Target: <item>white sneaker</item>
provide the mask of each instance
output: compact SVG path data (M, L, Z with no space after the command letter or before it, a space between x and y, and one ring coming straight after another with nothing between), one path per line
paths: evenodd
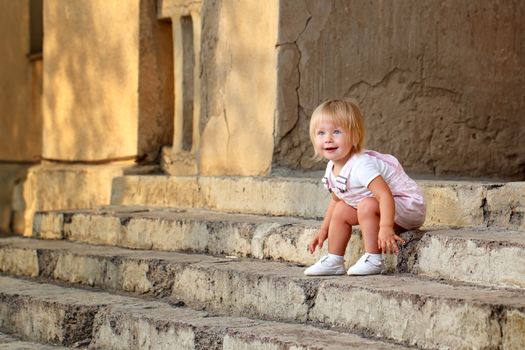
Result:
M345 273L345 269L343 263L335 263L330 260L328 255L322 257L319 261L305 270L304 274L308 276L313 276L334 275L341 275Z
M355 264L350 267L348 271L348 275L369 275L380 274L383 268L383 259L377 260L378 259L373 259L370 253L365 253Z

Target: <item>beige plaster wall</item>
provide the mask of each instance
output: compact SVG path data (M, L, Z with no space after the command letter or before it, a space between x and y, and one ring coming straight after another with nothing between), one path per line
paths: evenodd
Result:
M202 12L203 21L202 42L202 105L200 171L202 175L264 175L270 171L273 151L273 123L276 104L276 62L275 46L277 38L278 2L250 0L236 1L229 0L223 1L204 1Z
M31 64L27 56L29 52L29 0L14 1L8 0L0 0L0 161L33 161L41 155L41 116L31 114L32 82L32 71Z
M154 1L129 0L124 5L117 1L95 0L44 1L44 98L43 102L44 130L43 157L49 159L92 161L130 157L140 157L159 150L162 145L171 142L171 131L170 90L166 86L173 83L166 72L171 68L169 50L164 51L159 47L170 42L169 28L161 27L156 20L156 5Z
M466 2L451 0L395 1L281 1L279 39L279 104L276 123L274 166L301 169L317 169L325 166L310 159L313 153L308 137L308 122L313 109L324 99L332 97L352 97L359 101L364 111L368 133L367 147L395 154L409 171L439 175L485 176L525 179L525 123L523 119L525 100L525 1L486 0Z

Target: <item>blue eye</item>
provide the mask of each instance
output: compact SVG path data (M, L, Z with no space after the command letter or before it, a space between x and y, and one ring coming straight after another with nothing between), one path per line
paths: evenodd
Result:
M340 134L342 134L342 131L338 129L336 129L336 131L335 129L333 133L337 135Z
M317 131L317 135L320 136L324 136L325 135L325 131Z

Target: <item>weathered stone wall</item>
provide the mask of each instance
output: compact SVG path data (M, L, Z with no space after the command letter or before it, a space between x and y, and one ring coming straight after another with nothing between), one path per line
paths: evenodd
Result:
M172 31L169 23L158 21L157 16L157 2L152 0L140 0L139 36L138 97L138 139L137 152L139 156L148 154L152 157L157 156L162 146L170 145L173 141L174 87Z
M32 114L31 106L32 92L31 88L32 82L32 65L28 57L30 36L29 25L29 1L20 1L0 0L0 133L0 161L7 162L33 161L40 156L42 144L41 127L41 116ZM34 69L38 71L39 66Z
M37 162L41 154L42 148L42 119L40 107L42 89L41 82L42 60L33 60L29 57L30 49L30 2L26 0L15 1L5 0L0 0L0 232L10 231L13 219L12 197L17 184L23 181L31 164Z
M202 40L202 106L200 172L204 175L264 175L269 172L272 163L274 118L276 102L277 85L275 44L277 40L278 1L225 1L217 0L204 2L202 12L203 23Z
M465 2L451 0L397 1L305 1L281 2L278 54L279 58L279 103L276 124L274 166L301 169L318 169L324 166L310 159L313 153L308 136L308 121L313 109L324 99L335 97L352 97L358 100L364 112L368 134L366 147L397 155L408 171L431 174L525 178L525 123L522 118L525 105L525 3L520 1L488 0Z
M162 145L169 144L172 136L173 100L171 52L161 46L171 47L171 37L169 27L163 27L156 19L156 5L154 1L139 0L127 1L125 6L117 2L101 0L81 0L64 2L44 1L44 58L44 99L43 103L44 129L43 157L49 159L85 161L140 157L157 153Z
M326 98L346 96L358 99L364 111L368 128L368 147L397 155L409 171L430 174L524 178L525 168L524 124L520 119L525 102L525 25L525 6L523 2L482 0L469 3L450 0L396 1L233 1L212 0L204 2L202 10L201 94L202 102L199 149L192 161L198 162L198 173L205 175L267 175L272 168L320 169L324 164L312 160L312 150L307 133L309 116L317 104ZM174 77L172 35L169 23L157 20L157 1L133 0L124 6L101 0L84 0L64 2L44 1L44 79L43 128L34 107L38 102L34 81L41 66L27 61L29 36L28 1L0 0L0 88L0 122L2 126L0 141L0 160L29 161L41 155L48 160L83 161L105 161L126 158L154 157L162 146L173 142Z

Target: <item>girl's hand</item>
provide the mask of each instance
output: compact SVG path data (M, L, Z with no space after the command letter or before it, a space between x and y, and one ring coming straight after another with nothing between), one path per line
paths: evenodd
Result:
M384 253L398 253L399 249L398 246L398 242L405 245L405 241L399 236L395 233L393 227L380 227L378 238L378 245L380 250Z
M307 249L312 255L315 251L316 247L322 248L324 242L328 236L328 231L322 229L318 231L318 232L310 242L307 248Z

